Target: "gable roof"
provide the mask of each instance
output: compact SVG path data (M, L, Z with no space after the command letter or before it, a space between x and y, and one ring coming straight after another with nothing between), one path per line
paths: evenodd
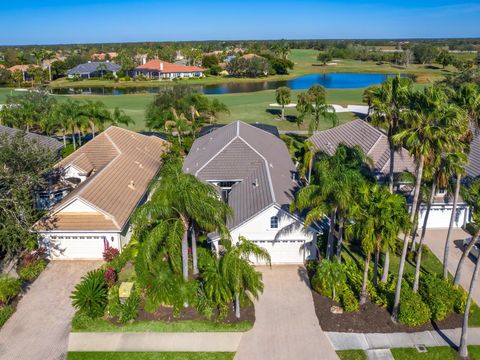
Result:
M63 143L51 137L38 134L30 132L25 132L25 139L30 140L38 144L39 146L49 148L51 151L56 152L63 148ZM4 136L13 137L21 131L21 130L0 125L0 136Z
M229 228L236 227L270 205L275 204L285 208L290 204L299 185L292 177L296 170L287 148L283 141L270 133L240 121L237 121L215 130L195 140L185 161L183 168L185 172L192 174L205 181L239 181L232 188L229 194L228 204L234 209L234 219L229 222Z
M358 119L351 122L326 130L316 133L308 139L314 146L316 150L324 152L329 155L333 155L338 145L343 144L351 147L358 146L362 149L364 153L372 159L375 171L388 175L390 163L390 151L387 137L383 132L369 124L365 121ZM414 161L406 149L402 147L396 153L394 167L394 172L398 173L408 171L413 173L415 169Z
M476 135L470 145L470 151L468 159L468 164L466 167L466 171L467 175L473 178L479 177L480 175L480 134L476 134Z
M151 70L160 72L165 73L192 72L202 72L206 71L202 68L194 66L187 66L178 64L174 64L161 60L151 60L142 65L140 65L134 69L141 70ZM163 65L163 70L160 70L162 63Z
M65 168L71 165L91 175L54 207L46 219L36 227L41 230L50 230L45 224L49 222L53 223L52 219L66 217L59 211L77 199L97 209L112 221L99 223L99 229L104 225L106 230L111 230L113 224L117 230L122 230L127 223L132 213L144 195L150 182L158 171L161 165L161 156L167 146L167 142L157 137L142 135L126 129L112 126L57 164L57 167ZM65 225L65 230L71 230L72 222L69 217L67 222L60 220L53 230L63 229L59 226ZM85 225L77 230L89 230ZM79 219L86 214L76 214ZM82 222L78 220L77 224Z
M98 67L100 66L98 65L105 65L105 69L104 70L113 72L117 71L121 69L121 66L117 64L110 62L104 61L106 62L97 62L93 61L86 63L80 64L71 69L67 70L67 75L70 75L86 73L91 73L97 71L99 71Z

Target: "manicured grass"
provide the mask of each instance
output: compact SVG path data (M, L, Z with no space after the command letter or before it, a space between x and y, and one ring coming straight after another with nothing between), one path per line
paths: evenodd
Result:
M420 353L414 348L399 348L391 349L392 354L396 360L414 360L418 359L431 360L440 360L457 359L457 352L453 349L449 347L430 347L426 353Z
M117 326L108 321L101 319L87 319L83 316L80 321L75 321L79 318L72 319L72 331L75 332L243 332L251 329L252 325L248 320L237 324L232 324L216 323L208 321L194 320L181 320L174 322L152 321L138 321L133 323L129 323Z
M66 355L68 360L136 360L232 360L235 354L227 352L70 352Z
M343 360L365 360L368 358L363 350L342 350L336 352L340 359Z

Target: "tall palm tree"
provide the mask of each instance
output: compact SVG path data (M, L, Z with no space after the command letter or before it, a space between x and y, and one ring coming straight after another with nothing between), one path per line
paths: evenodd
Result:
M177 236L177 242L181 243L182 257L182 272L184 280L188 280L189 273L188 235L189 226L194 222L199 229L209 232L216 232L228 238L228 230L224 221L233 213L228 205L218 198L218 194L212 186L199 180L195 176L183 173L179 159L171 159L161 170L159 181L155 184L150 201L141 206L135 216L134 223L142 224L141 228L154 225L167 219L180 219L182 226L181 237ZM198 272L196 268L196 254L192 254L195 263L194 270Z
M472 208L472 219L477 228L477 231L472 239L471 243L475 243L480 235L480 180L477 179L472 183L470 187L465 190L462 195L466 201ZM480 261L477 259L470 284L465 308L459 351L460 356L466 358L468 355L467 341L468 325L468 321L471 303L472 294L476 284L480 267L479 265Z
M401 113L402 120L406 124L405 129L392 137L394 143L403 143L415 160L416 164L416 177L412 203L410 211L410 222L414 222L420 194L420 188L422 183L425 160L434 149L440 148L440 144L445 140L445 135L442 127L438 124L437 120L440 116L439 113L445 105L445 94L438 87L430 87L424 89L423 93L412 93L410 101L410 107ZM392 320L396 321L398 315L403 274L407 254L409 235L405 233L403 241L403 246L400 261L394 303L392 313Z
M366 100L369 106L369 111L373 110L371 117L373 124L386 129L389 143L390 154L389 173L389 186L390 192L393 192L395 155L398 146L393 140L393 136L397 134L402 127L400 114L407 104L409 95L412 91L413 87L413 81L408 78L403 78L397 76L389 78L379 87L370 87L365 90L364 95L364 101Z
M98 101L86 100L85 104L82 107L81 113L87 120L90 127L93 139L95 136L95 131L96 127L101 127L102 125L110 120L110 114L105 105L102 101Z
M235 298L235 313L237 318L240 318L240 307L241 299L244 298L247 291L257 299L259 292L263 291L263 283L261 279L261 274L255 270L250 260L253 257L270 265L271 259L267 250L240 236L237 243L233 246L226 242L226 251L223 257L223 270L228 283Z
M81 104L77 101L69 99L59 103L56 108L55 111L58 117L60 126L61 127L64 139L64 143L66 143L65 138L66 131L70 131L72 137L73 147L75 151L77 147L76 144L76 132L78 125L78 120L81 116Z
M450 96L459 107L464 110L471 127L477 130L480 123L480 92L478 88L475 84L465 84L458 90L452 90ZM452 209L447 236L445 241L443 263L443 275L444 279L448 279L448 260L450 248L453 225L456 217L457 207L461 184L462 177L465 172L465 168L467 161L466 157L462 158L456 164L452 164L452 171L456 177L456 182ZM472 135L470 129L468 129L460 138L457 151L468 153L470 144L472 139Z
M291 100L291 91L288 87L284 86L283 86L276 89L276 100L277 104L281 105L282 111L281 116L282 120L285 120L285 105L289 104Z
M462 275L464 264L471 250L478 240L480 235L480 180L476 179L470 186L462 188L462 196L467 204L470 206L472 214L472 222L476 227L476 231L464 250L458 263L454 278L454 285L459 285Z

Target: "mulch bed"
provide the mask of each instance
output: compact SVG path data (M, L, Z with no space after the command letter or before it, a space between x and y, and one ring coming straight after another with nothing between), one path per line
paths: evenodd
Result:
M184 308L176 318L173 313L173 308L169 307L161 307L154 313L147 312L141 308L137 320L160 320L166 322L175 322L181 320L208 320L207 318L197 312L194 308L190 307ZM224 320L219 322L227 324L234 324L249 321L253 324L255 321L255 311L253 305L241 308L241 315L240 319L236 319L233 304ZM210 321L215 321L218 316L218 312L215 311Z
M335 302L328 298L323 296L312 290L312 294L314 302L315 310L320 325L324 331L341 332L385 333L400 332L415 332L442 329L450 329L462 327L463 315L454 313L441 321L428 323L414 328L398 323L393 323L390 318L390 314L386 309L368 301L360 307L359 311L351 313L335 314L331 313L330 308L334 305L339 305L339 303Z

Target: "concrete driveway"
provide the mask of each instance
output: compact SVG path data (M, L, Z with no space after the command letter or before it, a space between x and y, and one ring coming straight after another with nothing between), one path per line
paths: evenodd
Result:
M262 267L258 268L263 274L264 286L264 292L256 303L256 321L253 329L243 335L234 360L253 360L257 359L266 360L293 360L338 359L331 343L320 327L315 313L312 295L305 269L299 266L275 266L271 268Z
M86 272L99 266L101 262L85 261L54 261L49 264L47 268L33 284L18 304L17 310L0 330L0 359L58 360L66 358L67 344L71 318L74 313L71 303L70 295L75 285Z
M452 237L453 241L450 247L448 262L447 266L450 273L454 276L459 260L463 251L461 247L464 239L471 236L461 229L455 229ZM426 244L442 263L443 261L444 249L445 241L448 229L436 229L434 230L428 230L426 234L425 241ZM464 268L460 283L463 288L468 291L475 264L471 259L467 259L465 262ZM480 304L480 285L477 285L474 289L472 297L477 304Z

